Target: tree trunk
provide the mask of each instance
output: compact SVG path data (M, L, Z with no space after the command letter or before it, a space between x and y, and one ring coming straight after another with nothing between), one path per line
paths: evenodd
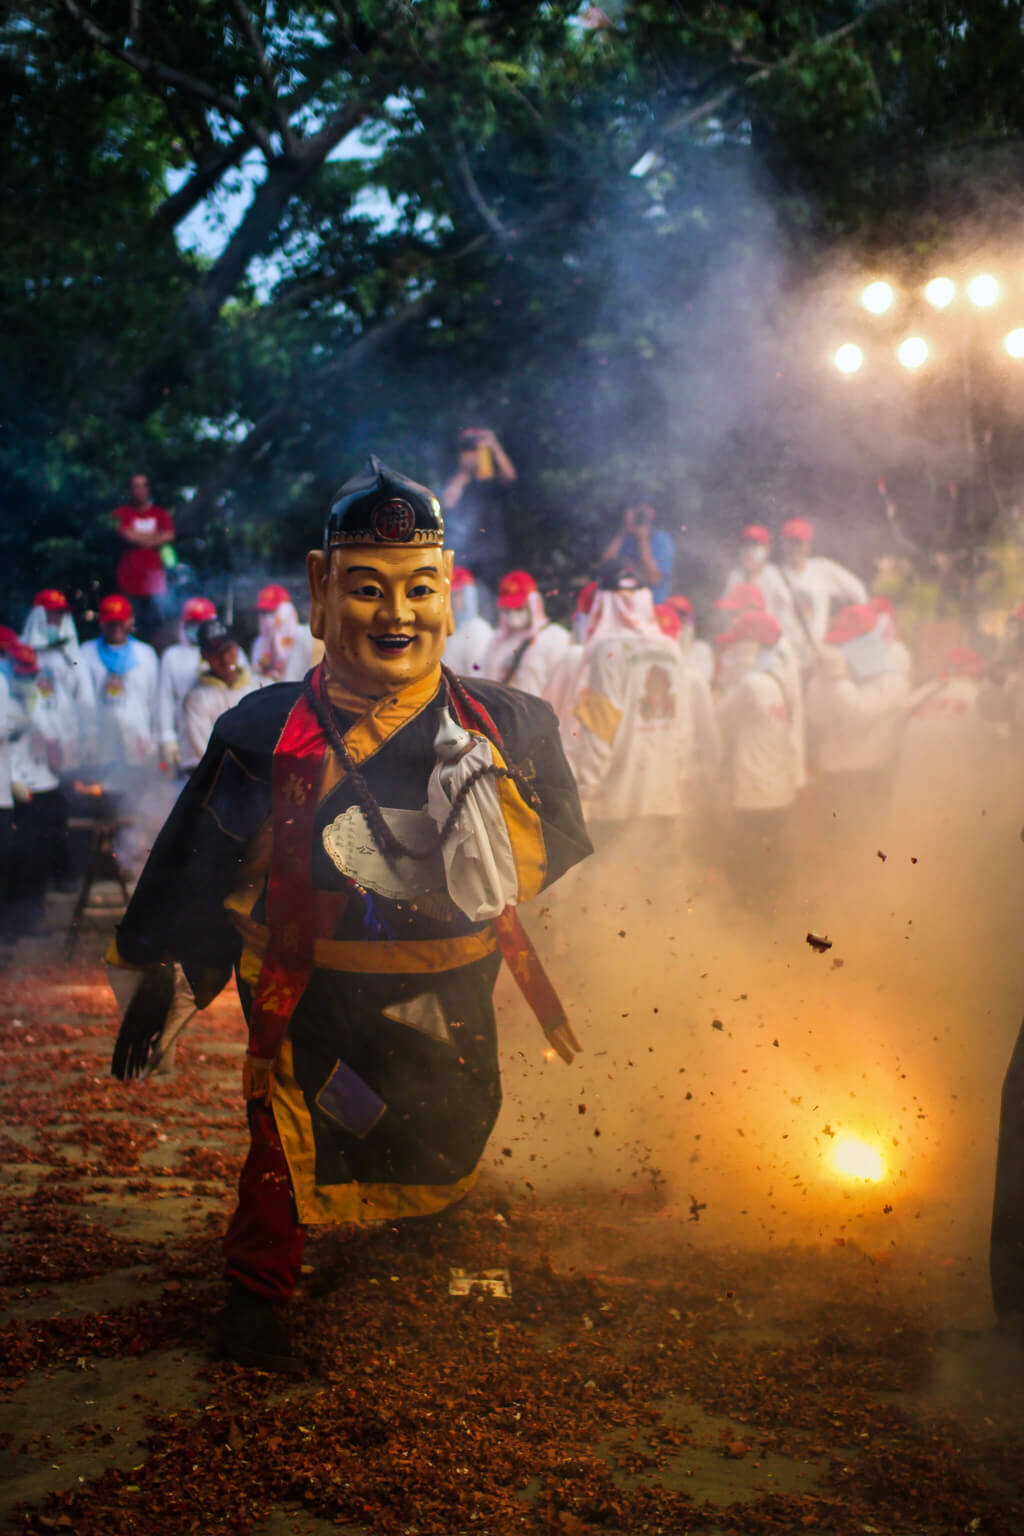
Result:
M128 420L143 421L164 402L172 390L190 378L196 356L208 341L223 306L241 282L252 260L269 249L291 199L300 193L325 160L333 147L365 117L368 107L353 108L335 123L332 129L302 143L297 153L270 163L264 181L257 188L244 217L219 258L192 291L153 354L128 383L121 396L119 410Z

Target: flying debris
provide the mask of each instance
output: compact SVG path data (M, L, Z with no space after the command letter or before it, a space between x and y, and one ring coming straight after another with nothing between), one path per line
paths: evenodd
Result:
M807 932L806 939L807 944L818 953L822 953L826 952L832 948L832 940L827 936L812 932Z

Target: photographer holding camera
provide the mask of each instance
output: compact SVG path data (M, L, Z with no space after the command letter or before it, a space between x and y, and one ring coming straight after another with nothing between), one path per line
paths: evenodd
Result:
M620 530L604 549L600 563L619 562L628 565L643 584L651 589L655 605L667 600L671 592L672 575L674 556L674 541L668 532L655 526L655 510L645 503L627 508Z
M507 545L501 496L504 488L516 482L516 471L493 430L483 427L466 427L459 432L457 468L445 486L443 494L447 546L455 551L457 563L471 571L477 582L493 594L507 564Z

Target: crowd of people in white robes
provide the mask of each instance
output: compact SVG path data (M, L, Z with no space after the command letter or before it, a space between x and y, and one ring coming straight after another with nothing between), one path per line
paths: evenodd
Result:
M760 524L745 527L704 635L698 637L693 603L679 592L656 604L644 563L613 559L580 588L568 626L552 621L535 578L523 569L507 571L497 583L495 624L483 617L473 572L456 565L451 584L454 629L444 660L456 674L495 680L549 701L596 843L607 843L627 829L635 849L675 846L725 863L738 896L756 905L770 904L786 888L796 834L811 808L835 851L884 816L901 756L909 746L936 751L955 734L974 728L1017 736L1024 731L1024 607L1008 620L994 658L963 645L951 647L940 670L915 687L913 658L899 636L894 608L841 563L814 553L814 529L805 518L791 518L779 529L779 559L772 561L773 534ZM249 692L272 681L300 681L315 659L312 638L284 585L263 587L255 604L258 628L250 659L205 596L185 601L176 640L160 654L133 634L133 603L118 593L102 599L97 637L80 644L67 599L53 588L38 593L20 635L0 627L0 852L7 875L0 891L0 942L40 924L48 885L75 883L67 832L69 803L83 786L126 798L156 774L180 780L198 764L217 718Z
M499 584L497 627L491 632L476 612L470 571L456 571L456 634L449 654L459 670L544 696L554 710L592 834L600 846L626 828L634 850L686 841L697 858L713 845L739 900L766 909L786 890L801 828L838 856L859 836L882 826L899 763L908 746L943 731L1024 729L1024 609L1011 619L994 663L970 647L952 646L938 672L914 687L914 661L899 635L892 602L870 594L864 580L837 561L814 553L814 528L805 518L792 518L779 529L779 560L772 561L773 534L760 524L745 528L712 614L709 637L697 637L692 602L678 592L656 605L641 566L611 562L580 589L569 627L550 623L537 585L526 571L510 571Z
M44 926L46 894L51 885L73 889L81 878L68 835L68 820L74 810L110 814L119 805L127 816L158 776L173 785L200 761L217 718L251 691L272 682L301 680L313 662L313 640L284 585L272 584L261 589L256 604L258 629L251 662L208 598L192 597L184 603L176 640L160 653L135 635L133 602L118 592L104 597L97 610L98 635L81 643L66 595L54 588L37 593L21 632L0 628L0 948Z

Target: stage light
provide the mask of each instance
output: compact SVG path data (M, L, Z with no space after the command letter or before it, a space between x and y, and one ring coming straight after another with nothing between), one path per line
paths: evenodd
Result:
M979 274L968 283L967 288L968 298L978 307L987 308L995 303L999 295L999 285L996 279L990 274Z
M902 366L909 370L916 370L928 359L929 349L927 342L922 337L914 336L906 339L901 343L897 351L897 357Z
M886 313L890 308L894 299L894 291L890 284L883 281L875 281L867 286L860 297L863 304L871 313L878 315Z
M945 309L952 301L955 295L955 286L951 280L945 277L938 277L929 282L924 289L924 296L931 305L938 309Z
M848 376L854 374L861 368L863 361L863 353L859 346L852 343L847 343L839 347L833 356L834 365L843 374Z

